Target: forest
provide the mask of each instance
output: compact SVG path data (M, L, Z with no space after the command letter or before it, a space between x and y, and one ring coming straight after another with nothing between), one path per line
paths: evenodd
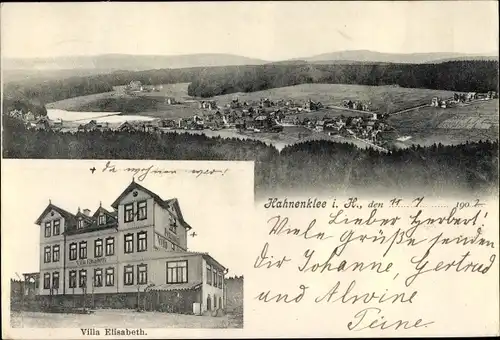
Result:
M491 90L498 91L498 61L453 61L436 64L348 64L323 65L319 64L277 65L273 64L241 68L230 68L224 73L214 73L206 77L200 77L192 81L188 89L188 94L197 97L209 97L237 92L251 92L308 83L348 84L377 86L382 85L396 85L407 88L418 88L435 89L465 92L486 92Z
M45 80L38 79L7 82L4 88L4 112L8 111L14 101L21 101L42 107L48 103L74 97L112 91L114 86L129 84L134 79L146 84L190 83L187 94L196 97L207 97L238 92L250 92L306 83L323 83L373 85L398 85L402 87L436 89L465 92L472 91L479 92L498 91L498 61L472 60L474 61L453 61L435 64L389 64L385 63L326 64L295 63L291 64L281 63L251 66L203 67L179 69L168 69L141 71L119 71L108 74Z
M255 160L255 189L258 196L268 193L285 192L320 188L327 191L336 192L356 189L407 192L408 188L417 188L437 194L448 193L451 189L468 192L479 192L494 191L498 186L498 141L483 141L452 146L446 146L439 144L428 147L415 146L408 149L383 153L370 149L360 149L352 145L325 141L304 142L284 148L280 153L273 147L258 141L216 138L182 133L156 134L137 132L96 131L72 133L26 130L23 124L9 117L5 117L3 158L68 159L146 159L171 160Z

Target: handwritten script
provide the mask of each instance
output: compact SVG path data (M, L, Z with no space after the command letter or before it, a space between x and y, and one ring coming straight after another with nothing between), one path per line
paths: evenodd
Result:
M317 305L359 306L345 325L348 331L377 330L399 330L425 328L435 325L437 321L424 316L405 318L403 313L399 313L397 318L386 316L384 311L395 306L416 306L421 299L428 300L428 287L453 274L455 280L485 278L495 265L498 245L488 231L499 226L488 220L488 205L480 199L442 203L437 203L420 196L410 199L396 198L383 201L365 201L355 197L325 200L310 198L299 200L275 197L267 199L261 206L266 214L266 238L254 258L253 269L269 274L279 272L294 280L289 280L279 288L257 290L254 297L259 303L296 305L307 303Z
M163 168L156 166L152 165L139 167L120 167L108 160L105 165L101 169L101 173L114 173L123 172L130 173L135 178L139 181L143 181L149 176L161 176L165 175L188 174L192 175L197 178L204 176L215 176L217 175L222 176L226 174L228 170L227 168L219 169L173 169Z

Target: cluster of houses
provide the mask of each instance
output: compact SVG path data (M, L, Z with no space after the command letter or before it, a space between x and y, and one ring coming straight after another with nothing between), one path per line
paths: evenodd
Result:
M192 129L197 130L206 129L217 130L225 128L236 128L240 130L248 130L256 132L279 132L283 130L282 123L284 119L288 116L302 112L308 112L320 110L323 106L320 102L316 102L310 99L303 103L299 103L289 100L282 100L273 101L268 98L263 98L256 102L241 102L236 96L230 102L222 106L218 105L216 101L212 100L206 100L198 102L198 108L203 110L202 117L195 115L190 118L180 119L176 122L172 120L166 121L162 123L163 127L185 129Z
M445 99L436 97L432 98L430 106L433 107L448 108L456 106L457 104L461 104L478 100L489 100L498 98L498 95L496 91L489 91L485 93L470 92L466 93L454 93L453 98Z
M25 112L21 109L14 109L9 112L8 115L21 121L25 124L26 128L30 129L39 130L52 130L50 129L56 130L62 128L62 120L51 120L45 115L37 114L30 111L29 110Z
M92 120L87 123L79 125L78 130L79 132L102 131L112 131L131 132L135 131L148 132L158 132L160 126L159 121L146 121L148 122L140 121L126 121L116 126L111 126L108 122L100 123L95 120Z
M135 80L132 80L124 89L128 92L158 92L164 87L161 85L147 85L143 84L139 81Z
M370 103L364 103L360 101L347 100L343 100L342 105L345 108L361 111L370 111Z
M331 135L351 136L377 143L381 140L380 138L382 133L391 129L389 125L383 121L379 119L378 115L374 113L371 117L363 117L359 116L355 117L343 117L343 116L332 118L326 118L315 120L304 118L302 121L298 120L296 121L297 125L301 125L309 128L315 131L327 133Z

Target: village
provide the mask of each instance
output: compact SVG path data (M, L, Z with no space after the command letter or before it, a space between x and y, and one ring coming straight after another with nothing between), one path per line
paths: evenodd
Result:
M191 116L176 118L156 118L144 121L127 120L124 114L121 123L98 122L98 119L91 119L85 123L67 122L60 119L51 120L48 116L38 115L18 109L11 111L9 115L23 121L27 129L60 131L64 132L111 131L165 133L171 131L206 131L231 130L238 134L258 137L260 133L278 134L288 127L299 127L312 133L359 139L377 147L391 136L392 127L386 122L389 115L370 111L372 103L348 99L342 100L340 106L327 106L318 101L310 99L300 101L285 99L272 100L268 98L252 101L241 101L235 95L229 103L222 104L214 100L199 100L189 102L193 112ZM477 101L494 99L498 97L495 91L484 93L455 93L452 98L432 98L431 102L420 106L427 106L444 109L462 105ZM137 96L144 93L161 91L162 85L144 85L137 81L133 81L123 88L127 95ZM165 105L185 105L182 101L172 97L164 97ZM299 139L304 136L309 134L299 134ZM333 108L336 114L329 114Z

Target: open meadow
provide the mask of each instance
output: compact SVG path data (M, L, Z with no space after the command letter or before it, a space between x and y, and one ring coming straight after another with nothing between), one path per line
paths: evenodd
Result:
M240 101L256 102L263 98L268 98L272 100L291 100L303 102L309 99L320 102L327 106L341 106L344 100L358 100L364 103L371 103L370 107L371 111L382 113L391 113L429 103L434 96L446 98L453 96L453 92L423 89L411 89L394 86L374 86L327 84L304 84L248 93L236 93L208 98L217 101L221 106L229 103L234 97L238 97ZM53 108L71 111L108 112L116 112L140 114L162 118L178 118L191 116L195 113L200 113L195 98L188 96L187 89L189 84L185 83L164 84L159 92L145 92L126 95L123 86L115 87L115 91L99 94L72 98L48 104L46 108ZM350 112L331 108L326 111L333 116L343 114L348 116ZM181 104L169 105L166 100L171 97L175 99ZM321 111L320 116L325 111Z
M390 116L388 122L396 131L401 136L409 136L411 138L403 142L397 142L397 146L403 147L413 144L417 144L425 146L435 143L450 144L457 144L464 143L468 141L491 140L497 140L499 135L498 129L499 125L498 107L499 101L497 100L479 101L468 105L449 108L445 109L430 107L426 107L403 113Z
M271 100L287 99L304 102L309 99L320 102L326 106L341 106L344 100L358 100L364 103L371 102L370 111L382 113L391 113L425 104L429 104L433 97L439 97L446 98L453 97L454 92L437 90L408 88L404 88L396 86L375 86L332 84L304 84L300 85L277 88L267 90L248 93L237 93L213 97L212 99L222 103L229 103L233 97L237 96L240 101L257 101L263 98L268 98Z
M128 114L139 114L159 118L177 118L190 117L194 114L201 113L197 103L187 94L187 83L179 83L177 84L168 84L162 85L161 89L157 92L146 92L127 94L124 86L120 86L114 87L114 91L105 93L76 97L54 102L46 105L47 109L58 109L70 111L85 112L120 112L125 115ZM180 104L168 104L168 98L174 98Z

